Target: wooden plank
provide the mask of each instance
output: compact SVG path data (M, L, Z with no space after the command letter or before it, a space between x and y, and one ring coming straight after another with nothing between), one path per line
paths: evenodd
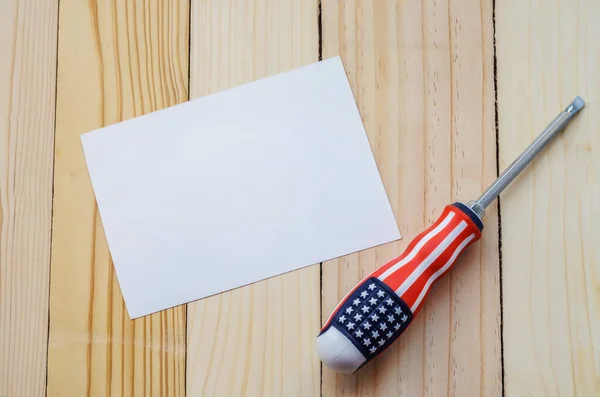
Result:
M503 170L575 95L581 95L588 105L568 127L503 195L501 202L502 226L505 389L507 396L591 396L600 394L600 218L600 53L599 36L600 3L587 0L560 0L549 5L533 1L508 0L497 3L497 46L500 165Z
M323 267L323 322L343 296L363 277L402 252L411 239L432 223L441 213L444 206L455 201L475 199L495 176L496 170L494 114L492 5L491 0L446 1L442 0L374 2L323 0L323 58L341 54L389 197L404 238L397 242L325 263ZM355 396L440 395L463 396L498 396L501 392L499 277L497 211L495 207L488 210L483 240L465 252L455 268L445 279L438 281L423 310L400 340L374 362L351 375L337 375L323 368L323 395Z
M82 133L187 100L188 68L189 7L187 1L165 0L90 1L61 0L60 4L55 169L54 230L52 238L48 396L138 396L183 396L185 392L185 306L131 321L127 314L109 254L82 153L79 137Z
M193 303L188 306L188 340L187 391L190 396L314 396L319 394L320 368L315 346L320 317L319 266L315 265L277 277ZM191 64L191 96L195 98L288 70L318 60L317 0L263 0L245 1L223 0L193 0L192 5Z
M30 1L9 0L0 2L0 98L0 396L44 396L46 377L46 353L48 329L48 298L52 197L52 178L55 96L58 1Z

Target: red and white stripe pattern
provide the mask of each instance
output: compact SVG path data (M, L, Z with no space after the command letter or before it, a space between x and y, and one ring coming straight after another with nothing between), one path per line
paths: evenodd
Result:
M475 223L465 212L453 205L448 205L435 223L412 240L402 255L382 266L367 276L350 291L346 295L333 311L322 329L327 328L335 314L348 298L369 278L376 277L392 289L406 304L414 315L418 312L433 283L449 270L461 252L469 245L480 239L481 231Z
M414 239L403 254L399 257L376 270L370 277L376 277L390 287L411 309L413 313L418 312L433 283L448 271L459 255L466 247L480 238L481 232L475 223L465 213L455 206L449 205L437 221L430 227Z

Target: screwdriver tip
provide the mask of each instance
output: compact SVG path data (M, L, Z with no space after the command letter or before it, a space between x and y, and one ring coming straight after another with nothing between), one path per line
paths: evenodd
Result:
M577 96L567 108L570 114L571 113L576 113L585 106L585 103L583 99L579 96Z

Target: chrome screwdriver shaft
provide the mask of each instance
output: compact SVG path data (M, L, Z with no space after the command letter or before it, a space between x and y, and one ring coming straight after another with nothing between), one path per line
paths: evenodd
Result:
M554 137L566 126L576 113L584 107L585 103L581 97L577 96L536 138L501 174L482 194L477 200L469 202L468 204L479 217L483 217L485 210L501 193L519 174Z

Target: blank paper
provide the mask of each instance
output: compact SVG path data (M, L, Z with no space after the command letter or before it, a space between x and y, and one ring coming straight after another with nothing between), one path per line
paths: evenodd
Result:
M83 148L99 210L120 286L130 317L135 318L297 269L398 239L400 234L340 59L336 57L109 126L82 135Z

